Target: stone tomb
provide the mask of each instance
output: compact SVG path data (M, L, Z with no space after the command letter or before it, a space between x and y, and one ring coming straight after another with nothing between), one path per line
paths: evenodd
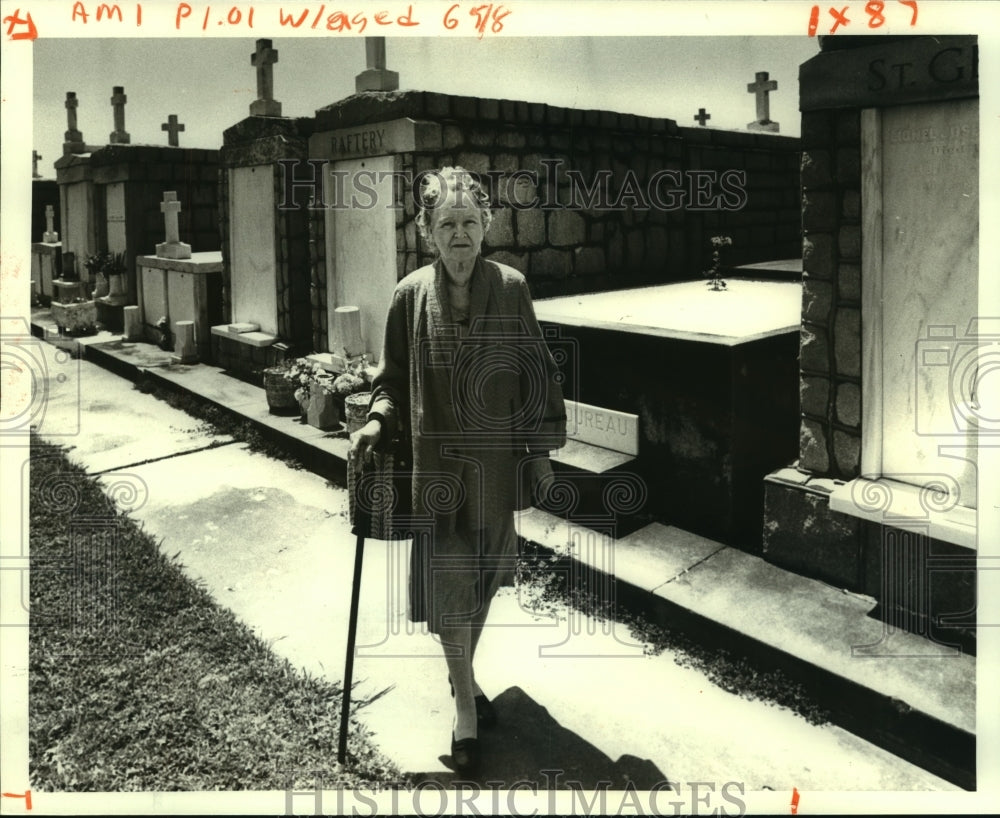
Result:
M326 320L329 349L333 361L340 353L336 329L338 325L337 308L349 306L359 307L363 352L376 359L381 353L385 318L398 277L396 229L404 207L392 176L403 172L402 156L408 153L441 149L441 128L438 124L404 118L349 128L318 130L310 139L310 157L328 161L323 171L325 184L323 195L328 206L322 214L325 239L325 266L327 286ZM371 190L371 194L359 192L359 182ZM357 198L359 206L346 206ZM318 121L323 122L322 112L318 112Z
M797 352L801 286L795 282L731 280L727 291L713 292L701 281L535 301L536 313L545 328L557 327L560 336L569 340L577 364L565 367L567 397L638 416L637 459L627 467L644 481L648 497L645 510L657 520L752 552L760 549L763 514L763 476L795 455L797 439Z
M779 564L879 598L881 615L895 628L914 631L947 645L975 651L975 555L978 547L976 429L989 419L978 417L976 356L984 338L998 330L978 315L979 156L977 43L974 36L863 38L829 43L800 69L803 154L803 225L805 230L801 373L802 415L798 470L780 470L767 478L765 556Z
M160 343L163 333L157 326L163 318L171 334L171 345L178 353L179 362L188 363L196 359L209 360L211 352L211 326L221 318L221 283L222 255L220 251L192 252L189 244L180 241L178 218L183 208L174 190L163 193L161 207L166 241L156 244L156 256L139 256L136 261L138 270L140 318L142 334L147 340ZM191 348L181 351L177 345L183 339L187 339Z
M31 248L32 270L32 279L36 294L47 300L51 300L55 293L53 281L59 278L62 247L58 232L54 229L55 211L54 205L48 204L45 209L46 225L40 242L34 242Z

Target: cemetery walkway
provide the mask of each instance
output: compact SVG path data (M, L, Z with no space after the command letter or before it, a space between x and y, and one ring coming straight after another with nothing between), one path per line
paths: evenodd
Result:
M168 353L103 334L84 341L82 358L70 358L53 344L39 344L47 363L45 407L36 424L42 439L72 447L69 456L106 485L131 484L130 511L211 593L294 665L335 680L342 678L354 545L347 518L347 493L324 479L342 469L347 440L268 413L263 392L207 365L170 365ZM477 660L477 675L497 707L500 725L484 735L484 782L534 782L542 789L576 780L588 791L607 781L613 791L629 782L642 791L667 780L688 794L691 782L709 782L714 806L734 807L719 795L774 791L771 809L784 811L790 791L953 791L960 776L929 772L835 724L813 725L791 711L724 692L697 669L681 665L669 651L652 656L624 630L570 610L551 617L520 604L517 590L504 588L493 607ZM849 645L878 643L881 631L853 596L780 570L750 555L662 526L652 526L616 543L614 568L619 602L684 623L704 638L769 657L793 657L808 688L847 699L860 720L877 718L883 704L893 702L901 735L906 735L906 712L954 730L974 732L974 660L967 658L851 661ZM384 693L361 714L381 747L400 767L418 779L452 780L447 757L452 704L438 646L427 634L409 632L405 616L405 547L369 539L366 548L355 676L364 694ZM139 372L237 412L287 436L289 448L313 451L315 470L296 470L261 454L133 387ZM566 539L565 524L532 510L520 521L522 536L557 551ZM933 648L915 637L896 644L927 655Z

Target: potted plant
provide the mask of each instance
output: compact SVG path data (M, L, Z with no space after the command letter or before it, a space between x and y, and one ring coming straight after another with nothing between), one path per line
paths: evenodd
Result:
M125 253L121 252L106 253L102 272L108 283L109 290L108 295L120 298L125 296L127 288L126 281L127 269Z
M285 415L296 413L299 408L299 404L295 396L295 384L286 376L290 368L288 362L263 369L263 385L265 390L269 411L273 414Z
M88 273L88 278L94 285L93 297L96 298L107 296L109 292L109 281L105 271L108 259L110 254L105 251L101 251L87 256L84 260L84 266Z
M340 422L340 413L336 402L332 376L319 365L305 358L299 358L292 362L283 375L295 387L294 396L298 400L302 414L309 424L324 430L333 428Z

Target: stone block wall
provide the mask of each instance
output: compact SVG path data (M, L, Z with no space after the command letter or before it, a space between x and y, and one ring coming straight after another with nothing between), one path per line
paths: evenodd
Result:
M90 166L95 185L126 182L126 224L136 226L136 254L153 254L156 244L164 241L164 221L160 206L165 191L175 190L182 207L178 219L180 240L191 245L193 252L219 250L218 219L218 184L219 154L218 150L136 145L109 145L91 153Z
M802 112L802 157L803 299L800 344L800 395L802 418L800 438L800 468L819 475L849 480L857 476L860 468L861 424L861 212L860 111L856 108Z
M441 125L441 147L402 154L402 171L414 174L456 164L489 179L497 211L484 245L484 255L524 271L535 297L597 291L698 278L710 263L709 237L722 233L735 239L726 261L731 264L797 257L801 251L798 197L799 139L773 135L678 127L673 120L604 111L569 109L544 104L406 91L358 94L317 112L316 132L408 117ZM402 190L397 219L398 276L404 275L433 258L413 224L415 212L411 190ZM502 203L503 181L518 170L538 174L536 206L521 208ZM718 175L725 171L746 173L745 182L729 179L728 193ZM656 176L660 171L675 171L677 177ZM596 197L588 202L587 189L593 189ZM690 188L701 184L700 195Z

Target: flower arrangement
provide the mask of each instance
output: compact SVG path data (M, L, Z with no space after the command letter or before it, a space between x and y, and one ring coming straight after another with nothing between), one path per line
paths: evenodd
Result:
M711 279L705 283L715 291L726 290L727 286L725 281L720 276L721 254L721 248L731 246L733 240L728 236L713 236L710 241L713 248L712 257L712 265L710 269L705 271L704 275Z
M318 364L306 358L297 358L290 363L284 373L285 379L296 385L295 397L300 403L307 402L313 394L323 393L330 394L335 394L333 377Z

